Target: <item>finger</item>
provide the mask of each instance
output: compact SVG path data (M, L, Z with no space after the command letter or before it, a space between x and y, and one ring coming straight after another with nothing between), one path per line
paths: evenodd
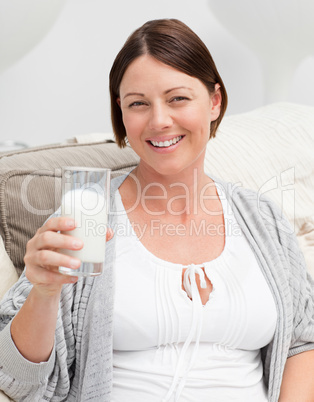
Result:
M30 268L26 266L25 274L27 278L33 285L37 285L41 286L50 292L55 288L60 288L61 285L68 283L73 283L77 281L79 277L73 276L63 275L56 270L45 269L38 266L34 266Z
M26 266L32 266L39 267L42 269L47 268L52 271L57 271L59 266L62 266L73 269L77 269L81 264L80 259L70 256L68 256L59 252L50 250L39 250L30 257L25 256L25 260Z
M108 241L112 239L114 235L114 233L112 229L108 227L107 229L106 236L106 241Z
M66 217L51 217L40 229L39 227L38 233L41 233L47 231L56 231L54 232L61 231L70 231L76 228L76 223L74 219Z
M45 231L37 236L36 241L35 248L39 250L50 249L61 249L78 250L82 248L84 244L82 240L78 238L69 235L56 232L49 231Z

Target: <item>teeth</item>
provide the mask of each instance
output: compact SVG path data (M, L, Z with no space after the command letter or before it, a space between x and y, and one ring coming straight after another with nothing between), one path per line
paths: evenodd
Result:
M168 141L163 141L165 142L159 141L161 142L154 141L150 141L154 146L159 147L168 147L172 145L177 143L178 142L182 139L182 136L178 136Z

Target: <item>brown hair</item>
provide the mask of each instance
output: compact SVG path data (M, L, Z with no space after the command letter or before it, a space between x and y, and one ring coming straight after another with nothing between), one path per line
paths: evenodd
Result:
M109 81L109 85L111 101L111 117L113 129L117 143L121 147L126 146L126 133L122 118L122 113L120 107L117 102L119 95L120 85L125 72L129 65L138 57L147 54L164 63L188 75L198 78L207 88L210 94L215 93L215 83L219 84L222 97L220 116L215 120L211 122L210 133L210 138L213 138L226 110L228 100L226 91L224 85L209 51L205 45L201 40L189 27L179 20L173 19L161 19L147 22L131 34L118 54L115 59L110 72Z

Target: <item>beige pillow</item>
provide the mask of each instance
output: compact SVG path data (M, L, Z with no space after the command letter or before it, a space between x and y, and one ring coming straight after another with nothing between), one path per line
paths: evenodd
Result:
M5 402L14 401L11 399L7 396L1 391L0 392L0 402Z
M129 147L120 150L116 144L109 142L98 143L63 145L47 145L46 147L32 148L10 154L0 155L0 235L3 239L6 250L19 275L24 268L25 247L28 240L33 237L36 231L53 212L60 206L61 174L61 166L83 166L111 168L113 176L130 171L138 162L138 157Z
M11 399L7 396L1 391L0 392L0 402L5 402L14 401Z
M208 142L205 159L205 170L220 178L257 191L273 200L282 210L284 214L289 220L297 235L303 226L303 236L305 236L307 225L314 213L314 107L288 103L276 103L259 108L247 113L228 116L224 118L218 130L216 137ZM314 272L314 258L313 245L308 244L307 237L300 240L300 248L306 256L307 265L310 272ZM313 233L309 236L313 238Z
M8 256L5 250L2 238L0 236L0 279L1 277L0 284L0 299L3 299L2 298L6 292L18 279L18 275L14 266L12 262ZM1 402L1 397L0 400Z

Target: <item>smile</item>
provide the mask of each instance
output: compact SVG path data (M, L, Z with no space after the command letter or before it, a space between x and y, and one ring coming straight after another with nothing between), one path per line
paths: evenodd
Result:
M170 147L170 146L175 144L179 142L183 137L184 136L179 136L167 141L149 141L154 147L165 148Z

